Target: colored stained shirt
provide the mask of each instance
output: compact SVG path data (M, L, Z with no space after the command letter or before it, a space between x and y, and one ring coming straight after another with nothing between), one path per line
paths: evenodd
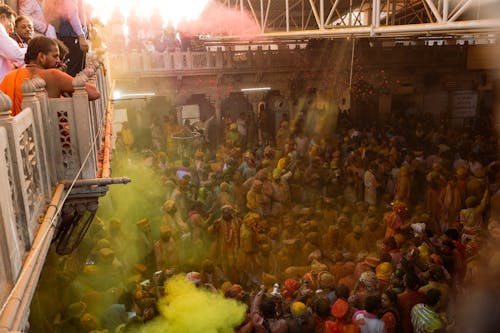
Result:
M439 314L425 304L419 303L414 306L411 311L411 320L415 333L431 333L437 331L443 327L443 322L441 319Z
M15 66L19 67L24 65L24 56L27 49L20 48L16 41L11 38L2 24L0 24L0 83L8 72L9 73Z
M386 333L385 325L383 321L378 319L376 315L369 313L364 310L359 311L355 312L351 320L358 325L360 329L361 333Z
M66 17L62 18L59 28L59 33L61 37L77 37L85 34L83 29L86 28L86 21L85 12L81 0L64 0L64 5L67 6Z
M398 307L400 311L401 326L403 333L413 333L413 328L411 322L411 310L413 306L419 303L423 303L425 300L425 295L417 291L408 290L398 295Z
M38 34L45 34L48 27L48 24L43 11L43 1L31 0L18 0L19 15L29 16L32 20L34 29Z
M14 116L21 112L23 96L21 89L21 86L25 79L31 79L30 74L26 68L19 68L8 73L0 84L0 90L4 92L8 96L9 96L12 102L11 112L11 116Z

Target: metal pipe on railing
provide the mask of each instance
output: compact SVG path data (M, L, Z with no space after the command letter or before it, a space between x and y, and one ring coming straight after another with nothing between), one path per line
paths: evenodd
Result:
M110 101L107 109L106 116L105 132L103 152L102 171L101 178L109 178L111 173L110 157L111 153L112 145L112 128L113 110L113 106Z
M64 192L64 184L59 184L55 190L36 237L30 250L14 287L10 293L0 312L0 332L7 332L21 329L22 319L26 312L22 306L28 306L30 303L46 257L56 226L53 221L60 210L59 208Z
M70 180L64 180L60 182L62 184L66 186L70 186L73 185L73 187L89 186L93 186L95 185L100 186L104 186L114 184L126 184L131 182L131 179L126 177L115 177L113 178L98 178L92 179Z

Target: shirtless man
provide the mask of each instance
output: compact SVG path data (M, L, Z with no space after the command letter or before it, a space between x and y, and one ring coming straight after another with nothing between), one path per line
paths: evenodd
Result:
M65 94L71 94L74 92L73 83L74 78L56 68L60 65L59 51L58 44L54 39L43 36L39 36L32 39L28 46L25 58L26 67L17 69L8 73L0 85L0 89L10 97L13 103L12 116L14 116L21 111L22 97L21 86L25 78L31 79L35 76L40 76L46 83L46 89L49 98L58 98ZM89 100L95 100L99 98L100 94L96 87L92 84L86 82L85 87Z

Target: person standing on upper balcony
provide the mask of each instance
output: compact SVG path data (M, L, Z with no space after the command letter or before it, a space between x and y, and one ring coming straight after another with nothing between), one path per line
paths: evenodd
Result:
M14 32L14 26L16 15L14 11L7 5L0 5L0 82L4 77L4 76L12 70L14 66L18 67L24 65L24 55L25 51L8 35Z
M30 17L33 21L33 25L34 29L36 35L44 35L52 38L56 38L56 32L54 26L48 23L43 10L45 0L18 0L18 8L19 14Z
M46 90L49 98L58 98L65 94L71 94L74 92L73 83L74 78L58 69L60 62L60 55L58 45L55 39L43 36L39 36L32 39L28 46L25 57L26 67L16 69L7 74L0 84L0 89L11 98L13 104L11 113L12 117L21 112L22 96L21 86L26 78L30 79L36 76L41 77L46 83ZM85 87L89 100L95 100L99 98L100 94L96 87L92 84L86 82Z
M26 16L20 15L16 19L13 33L9 35L18 43L21 48L27 48L29 42L34 36L33 23L30 18Z
M84 69L85 65L86 55L89 49L89 45L87 40L88 36L88 29L86 23L86 19L85 10L83 6L83 0L59 0L60 6L62 6L62 13L59 18L58 38L69 48L69 62L67 72L69 75L74 76Z

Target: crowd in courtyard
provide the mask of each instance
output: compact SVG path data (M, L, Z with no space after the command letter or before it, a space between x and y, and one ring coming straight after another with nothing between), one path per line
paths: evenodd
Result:
M189 135L191 128L179 125L174 116L151 125L152 146L148 151L137 151L137 138L127 123L118 135L114 157L117 170L124 172L133 168L144 177L154 178L126 203L114 199L111 212L94 222L85 240L74 254L56 260L44 275L38 294L56 284L60 305L51 309L45 323L63 332L85 332L101 330L112 332L135 332L159 315L156 301L165 295L164 282L179 273L200 288L247 304L248 313L235 332L479 332L479 324L487 333L494 325L495 315L487 313L498 299L499 171L495 137L469 130L455 129L442 122L432 122L424 115L388 119L383 126L356 127L349 121L339 121L339 126L327 137L320 137L306 125L307 112L293 118L282 120L273 140L264 146L249 140L247 119L242 115L236 119L225 119L218 128L219 140L207 134L203 144L185 146L181 152L173 137ZM134 216L134 204L140 205L145 217ZM118 218L112 214L124 208L119 205L126 205L127 214Z

